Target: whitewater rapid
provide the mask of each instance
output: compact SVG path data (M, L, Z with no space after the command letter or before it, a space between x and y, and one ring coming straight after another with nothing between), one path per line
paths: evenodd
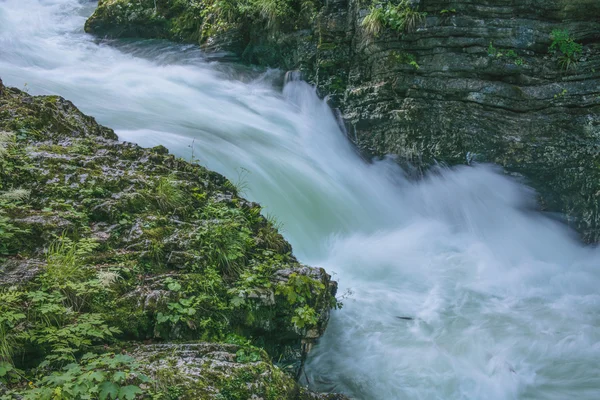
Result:
M5 83L38 94L59 94L116 131L122 139L148 146L163 144L180 157L198 159L200 163L246 185L246 196L259 202L284 225L284 233L302 262L325 267L340 282L341 291L352 290L342 310L334 312L327 332L308 360L304 382L318 390L337 390L357 399L591 399L600 399L600 250L582 246L563 226L535 212L534 193L489 166L440 169L418 184L405 179L402 170L389 160L366 164L350 145L333 113L308 84L295 81L279 88L279 71L255 71L209 60L196 48L155 41L102 42L83 33L82 26L96 5L84 0L0 0L0 76Z

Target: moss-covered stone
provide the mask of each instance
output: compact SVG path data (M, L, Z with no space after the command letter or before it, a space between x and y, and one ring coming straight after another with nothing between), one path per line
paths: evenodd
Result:
M221 381L238 370L203 378L218 389L216 393L233 393L231 399L247 394L271 393L268 398L294 398L290 393L300 393L292 376L298 373L310 345L325 329L331 308L335 306L336 285L323 270L302 265L291 255L291 246L260 213L261 207L238 196L235 187L223 176L170 155L163 146L148 149L118 141L114 131L97 124L94 119L81 113L71 102L55 96L34 96L0 85L0 311L14 317L0 318L0 363L12 363L28 372L42 362L51 366L66 360L77 361L84 351L99 352L103 344L130 350L132 343L143 341L157 343L192 341L222 342L232 337L243 338L245 346L260 346L261 365L229 382ZM178 398L213 398L190 389ZM286 375L270 363L271 356L288 368ZM250 383L267 373L273 376L255 387Z
M137 38L159 38L202 45L205 49L231 52L244 61L255 64L291 68L303 58L300 54L302 46L307 42L308 32L303 30L308 29L317 9L320 5L320 0L302 2L294 0L234 1L219 2L215 1L160 0L101 0L93 15L86 21L85 28L86 32L105 37L118 38L132 37Z
M299 387L291 377L272 364L266 353L257 348L230 344L204 343L190 343L186 344L170 344L138 346L132 353L144 367L145 371L163 386L163 391L175 394L181 398L228 400L244 400L252 398L260 398L266 400L342 400L346 398L339 395L315 394Z

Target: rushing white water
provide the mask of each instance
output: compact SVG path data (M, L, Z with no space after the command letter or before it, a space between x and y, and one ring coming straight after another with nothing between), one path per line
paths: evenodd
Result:
M309 359L305 379L315 389L340 391L358 399L600 399L600 253L597 248L584 248L560 225L532 211L532 192L503 176L498 170L483 166L440 171L418 184L406 181L401 170L391 162L364 163L354 151L339 128L333 114L306 83L290 82L282 92L270 84L275 73L260 74L205 60L196 48L155 42L99 43L81 30L95 4L76 0L0 0L0 76L6 84L28 89L32 93L56 93L67 98L106 125L115 129L121 138L145 145L163 144L184 158L197 157L201 163L235 180L241 174L248 183L247 196L264 204L284 225L285 233L301 260L334 271L343 291L349 288L354 292L341 311L334 312L328 331Z

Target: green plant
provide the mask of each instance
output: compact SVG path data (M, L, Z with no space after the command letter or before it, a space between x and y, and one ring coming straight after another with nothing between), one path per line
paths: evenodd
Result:
M182 298L175 302L168 303L167 307L170 313L165 313L159 312L157 315L157 323L160 324L169 323L176 326L179 322L183 322L191 329L195 329L195 325L193 323L193 316L198 312L194 305L196 299L195 295L188 298Z
M440 14L445 15L452 13L456 13L456 9L452 8L454 9L442 9L440 12Z
M369 13L365 17L361 23L361 26L364 28L367 35L376 37L378 36L385 23L384 13L384 9L378 4L371 6Z
M401 0L398 4L394 5L390 3L383 5L380 3L376 3L371 6L369 14L364 18L361 24L365 29L366 33L371 36L377 36L384 26L401 33L414 31L418 25L422 24L425 20L427 13L416 11L408 0Z
M292 273L288 278L287 282L278 284L276 290L276 294L285 296L288 302L293 305L297 303L306 303L312 296L312 288L315 287L321 289L325 288L323 284L305 275L294 273Z
M27 399L46 400L69 399L77 400L92 399L106 400L111 399L133 400L144 393L143 387L150 382L150 378L140 372L138 363L130 356L119 354L107 353L99 355L87 353L78 362L70 363L59 370L42 377L35 382L31 383L29 388L21 393Z
M15 136L13 132L0 131L0 160L4 159L3 158L8 152L9 147L13 145L15 140Z
M29 190L18 189L7 191L8 192L0 192L0 255L6 255L12 252L15 247L17 247L17 243L12 242L19 236L17 235L29 233L27 229L23 229L17 226L9 216L8 211L14 208L23 207L23 203L26 201L30 194ZM0 163L2 160L2 142L0 141ZM0 138L1 140L1 131L0 133Z
M563 89L560 93L555 94L554 97L555 100L558 99L565 97L567 95L568 91L567 89Z
M390 55L395 64L404 64L409 65L416 69L416 70L420 69L420 67L416 60L415 56L411 54L407 53L399 53L395 51L393 51Z
M174 212L180 210L185 209L189 200L184 191L180 187L177 181L171 177L161 177L158 181L154 195L154 199L159 209L165 212Z
M58 239L51 243L46 252L46 260L47 264L45 270L44 281L48 286L57 285L57 287L64 288L67 282L72 282L84 278L88 273L83 264L85 257L92 253L99 245L92 239L85 239L75 242L68 237L64 233Z
M550 54L556 55L558 64L564 71L576 66L583 52L583 46L575 41L570 35L569 31L556 29L551 32L552 42L548 50Z
M518 53L512 49L498 49L494 47L493 42L490 42L488 49L488 54L490 57L501 58L505 58L517 66L521 66L525 65L525 60L519 57Z
M17 326L26 318L26 314L19 307L24 297L22 292L14 290L5 290L0 292L0 362L11 364L12 357L16 346L16 338L14 333Z
M242 211L236 207L230 207L226 204L221 202L217 203L209 202L202 211L203 217L211 223L201 227L197 230L196 237L197 243L202 246L202 253L210 265L216 266L228 276L233 277L237 276L241 271L243 266L247 259L247 250L255 245L252 233L247 226L246 217Z
M318 321L318 316L315 310L311 306L305 305L294 310L294 315L291 320L294 325L297 329L301 329L307 326L314 326Z
M239 362L244 363L262 361L262 351L258 348L251 346L247 346L240 349L236 352L236 361Z

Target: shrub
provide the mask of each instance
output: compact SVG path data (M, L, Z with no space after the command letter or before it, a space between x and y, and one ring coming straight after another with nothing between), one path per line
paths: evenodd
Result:
M377 36L384 26L401 33L414 31L418 25L422 24L425 20L427 13L418 11L412 6L408 0L402 0L396 5L388 3L384 5L377 3L371 6L370 11L361 24L365 29L368 35Z
M549 52L557 57L558 64L564 71L576 66L581 56L584 47L580 44L575 42L568 31L555 29L551 34L552 42L549 48Z

